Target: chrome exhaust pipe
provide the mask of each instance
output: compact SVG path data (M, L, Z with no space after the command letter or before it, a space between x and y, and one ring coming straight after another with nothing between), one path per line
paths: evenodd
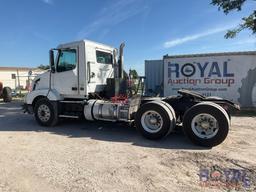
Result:
M124 77L123 68L123 52L125 45L125 43L122 43L119 48L119 53L118 68L118 76L119 78L123 78Z

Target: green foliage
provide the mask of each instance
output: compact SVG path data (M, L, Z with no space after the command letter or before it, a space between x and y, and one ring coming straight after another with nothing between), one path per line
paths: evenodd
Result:
M212 4L215 5L217 5L219 8L219 10L223 9L224 13L227 14L231 11L235 10L240 11L242 7L242 6L246 0L212 0Z
M138 79L139 77L137 71L134 69L130 69L129 73L132 77L134 79Z
M51 68L50 67L49 65L44 65L42 64L37 67L38 68L43 70L47 70Z
M225 36L225 38L233 38L240 32L245 29L252 31L252 34L256 35L256 12L255 10L247 17L242 18L242 23L237 26L236 28L229 30L228 31ZM219 10L223 10L224 13L227 14L231 11L235 11L233 10L239 11L243 8L242 7L246 0L212 0L212 2L211 4L218 6ZM254 1L256 0L252 0Z

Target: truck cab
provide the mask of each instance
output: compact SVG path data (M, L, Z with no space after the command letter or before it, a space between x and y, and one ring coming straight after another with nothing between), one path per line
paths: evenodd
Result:
M115 53L116 49L107 45L102 44L94 42L87 40L78 41L59 45L57 48L50 50L50 58L51 72L47 72L35 78L33 86L33 91L39 91L45 96L49 94L57 100L61 99L70 98L84 99L91 93L99 93L105 89L107 82L107 78L114 78L114 71ZM29 96L32 96L31 101L32 102L34 94Z

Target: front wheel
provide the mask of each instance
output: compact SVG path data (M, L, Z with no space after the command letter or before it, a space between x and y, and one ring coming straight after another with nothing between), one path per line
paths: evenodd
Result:
M43 99L39 99L36 103L34 109L35 118L38 123L43 126L53 126L57 124L58 122L58 116L57 107L56 107L46 98L41 98Z
M197 104L190 108L185 114L183 118L183 130L185 134L193 143L203 146L208 147L212 147L218 145L224 141L228 134L229 128L229 118L227 112L220 106L214 103L208 102L204 102Z

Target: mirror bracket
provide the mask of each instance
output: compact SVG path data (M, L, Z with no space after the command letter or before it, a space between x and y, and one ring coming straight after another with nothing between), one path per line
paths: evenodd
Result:
M54 55L54 51L52 48L49 52L49 61L50 69L52 73L55 73L55 68Z

